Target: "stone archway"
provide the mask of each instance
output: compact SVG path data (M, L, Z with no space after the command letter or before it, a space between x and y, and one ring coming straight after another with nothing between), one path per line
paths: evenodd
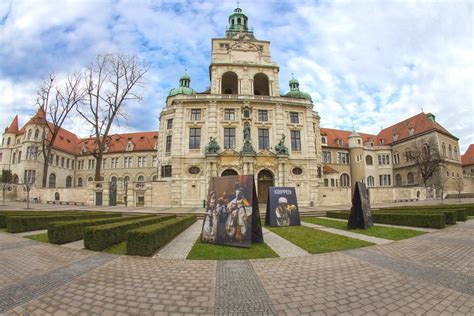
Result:
M267 203L268 197L268 191L269 187L274 186L274 175L271 171L267 169L264 169L259 172L257 176L258 182L258 199L259 203Z
M221 176L231 176L238 175L237 171L236 171L233 169L228 169L224 170L221 174Z

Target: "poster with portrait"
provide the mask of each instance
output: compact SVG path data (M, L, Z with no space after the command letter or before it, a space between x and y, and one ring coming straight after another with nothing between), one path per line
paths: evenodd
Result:
M210 184L206 202L205 215L202 228L201 239L203 242L242 247L249 247L253 243L263 242L263 237L259 214L258 202L255 189L254 178L252 175L244 175L240 176L212 177Z
M285 226L300 226L300 220L299 211L295 187L270 187L268 193L268 199L266 211L265 223L270 226L274 227Z
M373 222L371 212L370 204L368 194L368 190L363 182L357 181L353 192L351 212L349 217L348 224L348 229L367 229L372 226L373 226Z

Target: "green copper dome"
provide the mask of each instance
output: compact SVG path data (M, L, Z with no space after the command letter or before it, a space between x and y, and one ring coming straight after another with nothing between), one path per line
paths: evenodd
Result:
M252 38L254 38L253 33L253 29L249 29L248 24L248 18L243 12L237 3L237 7L231 15L230 15L228 20L229 24L227 28L226 33L227 38L231 38L240 33L244 33L251 37Z
M297 79L295 78L294 77L292 73L292 79L289 81L290 91L284 95L284 97L301 99L305 99L311 101L313 101L312 100L311 96L307 93L303 92L299 90L299 83Z
M179 94L192 95L196 94L196 91L192 88L190 86L191 77L188 75L186 71L185 72L180 78L180 87L171 89L168 96L174 96Z

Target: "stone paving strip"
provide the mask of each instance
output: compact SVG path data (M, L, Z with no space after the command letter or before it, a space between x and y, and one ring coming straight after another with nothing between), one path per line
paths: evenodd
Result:
M73 249L84 249L84 240L79 240L69 243L63 244L60 246Z
M117 258L117 256L108 254L97 254L56 269L20 281L0 289L0 313L2 313L28 302L37 297L68 283L85 273L88 272Z
M365 235L351 232L333 228L331 228L302 221L301 220L301 225L304 226L312 228L331 233L348 237L365 241L373 243L379 245L384 244L391 243L394 241L381 238L370 236Z
M262 227L264 242L278 254L281 258L292 257L305 256L310 255L308 252L287 240L276 234L263 227Z
M431 232L438 231L438 229L429 228L419 227L410 226L394 225L388 224L374 223L374 225L378 226L387 227L404 229L422 231L427 232ZM347 220L341 219L332 218L328 217L321 217L319 218L325 219L339 221L346 222L347 224Z
M0 243L0 251L15 249L30 246L36 244L33 240L21 240L19 241L10 242L4 243Z
M196 222L166 245L156 254L152 257L155 258L184 259L186 259L189 253L196 242L201 232L202 225L203 221L201 220L196 221Z
M231 261L219 261L217 269L216 313L219 315L273 315L276 313L272 303L254 270L250 262L246 260L233 260Z
M39 234L47 233L47 229L43 229L41 230L32 231L17 233L16 233L12 235L24 237L27 236Z

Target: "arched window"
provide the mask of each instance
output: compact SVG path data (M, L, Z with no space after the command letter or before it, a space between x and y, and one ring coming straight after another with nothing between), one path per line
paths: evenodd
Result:
M72 178L71 176L67 176L66 179L66 188L70 188L72 185Z
M144 182L145 180L145 179L143 175L140 175L138 178L138 182Z
M425 143L423 146L422 150L424 157L429 157L430 153L430 149L429 145Z
M269 81L268 76L262 73L259 73L254 76L253 86L254 90L254 95L260 95L269 96L269 90L270 92L269 85Z
M7 145L10 145L11 141L11 139L9 136L7 139Z
M413 185L414 183L414 174L410 172L407 175L407 184L409 185Z
M443 157L446 157L446 146L444 142L442 144L442 153Z
M366 165L373 165L373 157L371 155L367 155L366 158Z
M453 157L452 151L452 147L450 143L448 147L449 158L452 159Z
M342 187L346 187L350 186L350 180L349 175L344 173L340 177L340 186Z
M83 185L83 180L80 176L78 179L77 185L78 187L82 187Z
M31 128L28 132L27 137L28 140L30 140L32 135L32 130Z
M231 169L227 169L223 171L221 175L222 176L227 176L238 175L238 174L235 170Z
M130 177L129 176L125 176L123 182L124 180L124 184L127 185L128 185L129 180L130 182Z
M237 21L238 24L241 24L241 18L238 18Z
M116 176L112 176L110 182L115 183L117 183L117 177Z
M374 179L374 177L372 176L368 176L367 179L367 186L369 187L373 187L375 182Z
M457 160L458 160L458 151L456 146L455 145L453 150L454 152L454 159Z
M233 72L225 72L222 77L221 94L238 94L238 76Z
M402 178L400 174L396 174L395 177L395 185L398 186L402 186Z
M93 182L93 177L89 177L88 180L89 184L91 182Z
M50 174L49 178L48 187L53 188L57 187L56 186L56 176L53 172L52 174Z
M35 140L37 140L39 136L39 129L36 129L35 131L35 135L34 136Z
M152 180L154 182L158 181L157 180L157 175L153 175Z

